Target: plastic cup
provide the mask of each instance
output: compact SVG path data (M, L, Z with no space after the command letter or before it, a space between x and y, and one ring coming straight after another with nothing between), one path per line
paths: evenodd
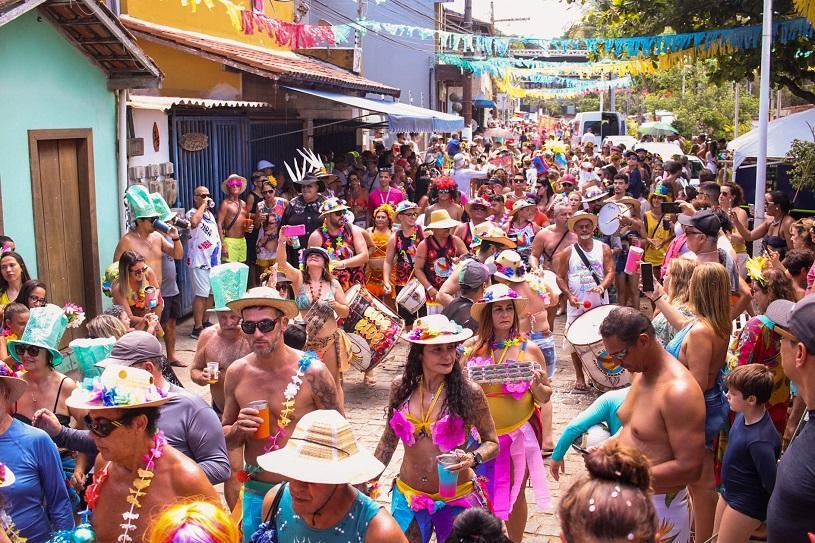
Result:
M259 415L263 420L254 435L255 439L267 439L270 435L270 414L267 400L258 400L249 403L248 407L255 409L259 412Z
M254 223L254 214L252 213L247 213L247 215L245 221L245 229L250 229Z
M219 379L219 362L207 362L206 366L208 371L209 376L208 380L209 384L213 384L218 383Z
M439 485L439 496L447 498L451 498L455 496L458 482L458 473L449 471L448 467L460 463L460 461L456 455L448 453L437 456Z
M630 246L629 250L625 265L624 272L631 275L639 272L639 264L642 259L644 252L642 248L634 246Z

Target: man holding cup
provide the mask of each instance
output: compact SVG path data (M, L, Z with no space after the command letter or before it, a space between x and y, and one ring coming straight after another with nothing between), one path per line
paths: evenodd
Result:
M193 316L194 322L191 337L198 338L204 327L204 314L209 299L211 286L209 276L211 268L220 264L221 256L221 238L219 226L212 211L214 204L208 188L204 186L199 186L194 189L193 200L194 207L188 211L186 217L190 224L190 236L187 248L187 266L189 270L193 294Z
M334 378L324 364L312 353L305 353L290 348L284 344L284 332L289 320L299 314L295 301L283 298L274 288L256 286L238 299L227 303L228 307L242 316L241 329L247 338L253 352L232 363L225 377L224 388L225 403L222 420L228 448L242 449L246 466L239 476L244 483L241 502L244 540L248 541L261 522L261 507L264 496L271 487L283 480L283 475L261 470L257 463L258 456L284 446L297 422L307 413L319 409L340 410ZM256 401L266 401L265 410L254 407Z
M232 362L245 356L251 352L247 337L240 329L240 316L232 311L226 304L244 293L247 285L249 269L244 263L229 263L216 266L211 270L210 275L215 305L210 311L216 314L218 324L203 330L200 335L197 344L190 375L192 381L201 386L209 386L212 402L212 407L220 419L223 412L225 402L224 383L225 375ZM238 500L241 484L236 477L237 472L243 468L243 457L239 449L229 450L230 462L233 473L231 478L225 482L224 493L228 506L233 509Z

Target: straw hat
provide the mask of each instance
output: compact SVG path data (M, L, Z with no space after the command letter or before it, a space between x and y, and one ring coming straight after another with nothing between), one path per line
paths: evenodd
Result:
M511 215L515 215L519 211L525 208L530 207L534 207L535 204L524 198L522 198L514 202L512 209L510 213Z
M105 368L101 376L92 381L86 380L79 384L66 401L68 407L84 410L128 409L161 406L177 396L175 393L164 393L156 387L152 375L145 370L128 366L111 365Z
M498 278L513 282L519 283L525 281L522 265L522 260L520 254L513 250L503 250L494 260L497 271L493 274Z
M454 228L460 224L459 222L451 218L447 210L442 209L432 211L430 218L430 223L425 227L430 230Z
M631 197L624 197L617 201L618 203L628 205L633 207L635 215L639 217L641 210L641 203L638 199Z
M247 265L235 262L215 266L211 269L209 274L214 302L214 307L206 311L218 313L219 312L233 312L227 305L231 301L239 299L246 291L248 280L249 269Z
M473 239L472 246L474 247L479 246L482 240L491 242L502 245L509 249L515 249L517 244L506 236L506 232L501 228L493 223L486 221L474 227L473 232Z
M471 316L480 323L482 314L487 305L492 303L504 301L512 301L514 304L515 313L520 317L527 305L527 299L520 295L505 284L495 284L486 289L482 298L471 306Z
M593 225L593 229L597 227L598 220L596 215L587 212L579 211L574 214L569 218L568 223L568 230L573 231L576 223L582 221L586 220L590 220Z
M477 205L483 206L489 211L491 207L489 202L483 198L479 197L475 197L467 202L465 205L465 209L470 216L472 214L471 211L472 206Z
M256 287L247 291L238 299L227 302L227 306L233 311L240 314L244 308L258 306L274 308L282 312L286 317L293 318L298 314L297 306L293 300L283 298L276 289L269 287Z
M6 465L4 463L0 463L0 488L4 488L10 486L15 482L16 478L14 474L10 468Z
M16 375L19 375L11 371L5 363L0 362L0 380L10 389L9 396L9 403L15 403L20 398L27 388L27 382Z
M257 464L264 470L281 475L289 479L316 484L360 484L377 478L386 467L369 452L358 445L349 423L341 414L334 410L316 410L305 414L297 423L291 436L284 447L257 457Z
M55 366L60 364L62 360L62 354L58 351L58 346L67 327L68 321L63 309L53 304L47 304L43 307L31 308L28 322L20 340L12 340L8 342L8 352L17 362L21 362L16 350L17 344L33 345L47 350L52 356L52 364Z
M159 213L155 208L147 188L142 185L132 185L127 190L125 194L125 198L132 214L134 219L151 218L158 217Z
M230 174L221 184L222 192L228 194L228 185L230 181L237 180L241 183L239 194L245 191L248 184L247 179L239 175L235 174Z
M330 197L325 200L321 205L319 211L321 216L322 216L336 212L349 210L349 207L346 205L339 199L335 197Z
M404 333L401 337L411 343L424 345L456 343L464 341L472 336L473 332L468 328L464 328L440 313L416 319L411 333Z
M608 193L599 187L593 186L588 188L582 202L585 203L589 203L608 197Z

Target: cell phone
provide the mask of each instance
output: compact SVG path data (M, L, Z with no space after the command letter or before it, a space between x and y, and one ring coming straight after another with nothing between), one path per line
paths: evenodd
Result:
M669 219L665 218L663 218L662 222L662 226L665 231L666 229L666 231L671 229L671 222Z
M643 292L653 292L654 288L653 265L649 263L640 263L640 269L642 289Z
M681 208L679 202L661 202L661 212L664 214L673 214L681 212Z
M288 237L301 236L305 235L305 227L304 223L299 225L287 225L282 227L282 231L284 236Z

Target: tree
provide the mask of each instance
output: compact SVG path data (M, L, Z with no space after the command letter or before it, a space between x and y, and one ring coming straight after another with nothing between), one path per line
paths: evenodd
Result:
M664 33L682 33L757 24L761 24L763 4L762 0L665 0L566 0L571 3L580 2L590 7L585 17L587 26L602 30L602 35L611 37L654 35ZM811 53L815 48L815 39L802 37L783 44L775 40L771 57L771 83L776 87L785 87L795 95L811 103L815 103L815 55ZM756 77L760 64L760 47L721 55L710 77L714 83L722 84ZM775 19L796 17L792 0L776 0L773 6Z

